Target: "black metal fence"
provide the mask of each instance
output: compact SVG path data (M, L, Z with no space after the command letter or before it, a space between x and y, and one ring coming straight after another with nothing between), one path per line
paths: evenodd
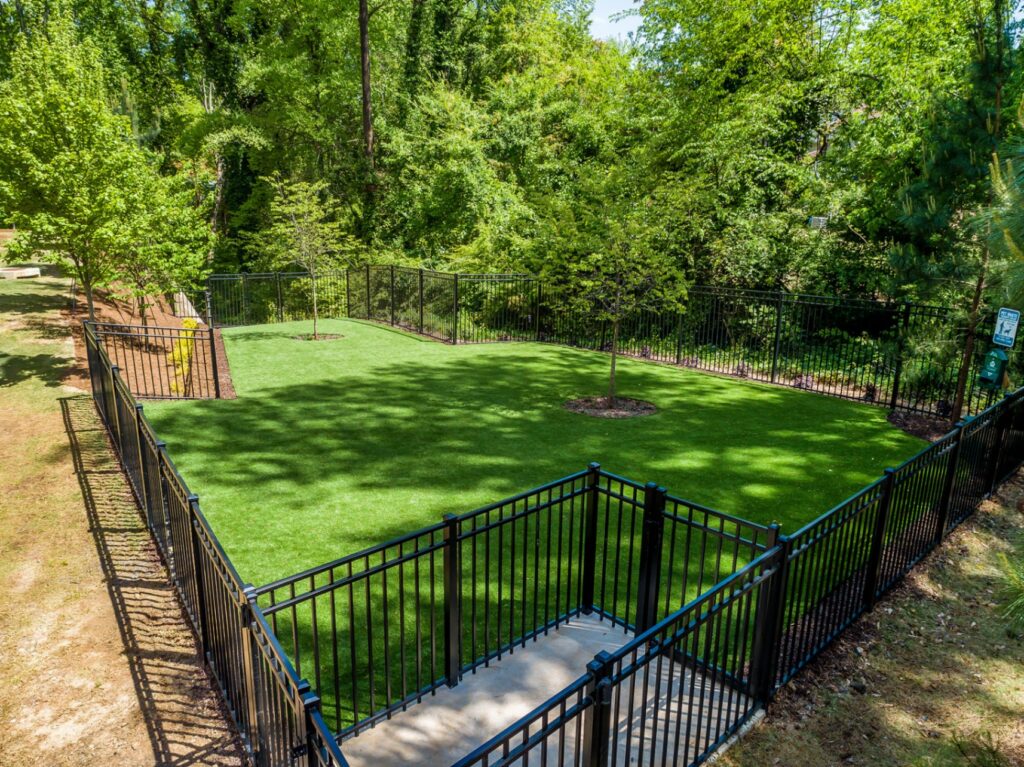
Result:
M532 490L259 588L244 585L91 325L86 326L86 339L94 398L211 670L255 764L343 765L339 743L509 653L577 616L590 614L632 633L616 652L599 654L576 681L458 762L459 767L551 763L602 767L639 763L700 764L745 724L773 695L901 579L1024 461L1024 388L1005 397L791 536L674 497L654 483L641 485L596 466Z
M123 381L135 396L154 399L203 399L221 397L214 329L186 318L180 328L104 323L91 323L93 333L112 363L118 367Z
M638 311L622 320L619 345L625 355L798 388L908 411L945 417L951 413L964 342L963 322L952 309L918 304L697 286L690 290L684 312ZM317 278L321 316L355 318L382 322L449 343L542 341L601 351L610 350L610 327L533 276L512 274L453 274L388 265L371 265L324 274ZM195 307L219 325L258 324L311 317L311 280L306 274L254 274L212 276L205 292L194 297ZM993 402L994 394L975 385L986 345L980 342L971 363L965 413L979 412ZM991 333L993 317L985 316L978 332L982 338Z
M324 714L341 738L354 735L443 685L454 686L467 674L581 614L595 614L631 631L644 630L754 560L772 546L777 531L674 498L655 485L643 486L606 472L594 463L589 469L466 514L446 517L443 521L388 542L261 587L255 592L265 615L299 671L310 677L322 698Z
M300 678L260 611L252 588L242 581L199 508L198 497L190 492L132 394L90 322L85 324L85 339L93 399L178 594L205 661L238 728L247 753L256 766L299 765L306 767L343 767L347 764L321 714L319 700L306 681Z

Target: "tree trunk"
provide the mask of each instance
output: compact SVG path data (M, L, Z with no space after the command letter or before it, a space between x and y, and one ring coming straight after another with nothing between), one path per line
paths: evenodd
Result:
M613 328L609 382L607 402L607 407L610 409L615 406L616 396L616 369L618 346L620 321L617 316L613 323Z
M410 104L419 95L423 65L423 44L424 24L426 12L426 0L412 0L412 4L407 34L403 77L404 81L405 98L400 104L400 121L404 124Z
M963 413L967 386L976 340L976 334L982 299L985 287L989 257L989 250L986 244L983 252L983 256L968 316L965 343L955 393L951 414L951 420L955 422L959 421Z
M93 288L91 280L83 279L81 281L83 289L86 295L89 321L94 323L95 319L94 303Z
M370 49L369 30L370 13L367 0L359 0L359 25L362 92L362 121L364 144L364 153L371 173L374 168L374 132L373 127Z

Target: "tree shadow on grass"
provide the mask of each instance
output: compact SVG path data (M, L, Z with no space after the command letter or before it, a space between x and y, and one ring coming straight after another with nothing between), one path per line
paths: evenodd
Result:
M156 765L180 767L191 765L239 765L244 764L237 737L210 680L199 661L194 640L168 578L89 397L61 398L60 402L66 430L85 507L134 684L139 706L147 727Z
M611 421L568 412L562 406L568 398L596 392L603 384L607 358L598 354L546 347L508 346L499 355L459 346L450 356L377 361L357 371L345 370L343 354L337 370L311 369L310 383L252 387L235 402L180 403L158 409L152 421L193 489L208 499L203 507L246 577L261 583L437 521L443 512L459 513L579 470L592 460L639 481L656 480L675 494L757 521L781 520L791 532L881 473L887 457L914 452L909 440L858 406L811 394L720 379L639 362L625 362L620 370L621 394L653 401L661 410L652 417ZM291 563L272 573L275 558L283 562L285 549L296 552ZM281 379L296 377L295 371L282 371Z

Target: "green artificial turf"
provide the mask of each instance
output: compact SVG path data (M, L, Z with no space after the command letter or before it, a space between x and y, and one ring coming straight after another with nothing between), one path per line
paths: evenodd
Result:
M460 513L581 469L590 461L641 482L657 481L676 495L758 522L778 521L791 533L924 445L886 423L884 409L814 394L633 360L620 361L619 394L653 402L660 409L656 415L620 420L599 419L566 411L562 403L573 397L603 393L607 384L608 355L540 344L512 343L454 347L359 321L327 320L320 329L344 337L315 343L293 338L310 330L309 322L232 329L223 331L238 400L147 403L144 408L243 578L258 585L338 557L438 520L444 512Z

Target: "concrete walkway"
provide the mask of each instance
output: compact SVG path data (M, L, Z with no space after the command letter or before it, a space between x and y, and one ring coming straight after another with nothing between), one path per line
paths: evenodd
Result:
M351 767L395 767L411 765L447 767L511 725L582 675L588 662L601 650L612 651L626 643L631 635L593 617L580 617L466 677L454 688L442 690L344 743L342 749ZM641 757L646 763L654 752L655 764L662 764L662 752L667 745L666 764L685 764L718 737L747 705L747 698L665 659L660 667L652 666L648 673L649 696L642 695L643 674L638 675L633 710L628 709L629 684L621 687L624 697L615 708L619 715L616 730L617 765L636 764ZM561 764L563 756L553 738L547 756L548 764ZM539 747L530 756L529 763L543 764Z
M585 673L587 663L601 650L613 651L629 640L623 629L590 617L580 617L539 639L466 676L455 688L442 688L432 696L342 744L342 750L351 767L395 767L413 765L449 766L522 717Z

